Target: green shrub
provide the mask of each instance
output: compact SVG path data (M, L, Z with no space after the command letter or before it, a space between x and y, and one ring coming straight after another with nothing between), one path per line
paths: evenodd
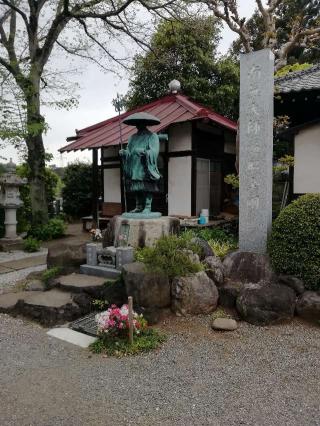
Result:
M154 247L137 250L136 256L136 260L143 262L146 266L146 269L153 272L166 274L171 279L177 276L184 276L193 273L198 272L203 269L201 264L193 262L190 256L186 251L192 251L193 253L200 254L201 248L194 244L190 240L190 236L181 235L181 236L172 235L170 236L164 236L157 241Z
M212 239L208 241L208 243L212 249L216 257L217 256L222 258L224 257L230 252L236 249L237 249L237 243L232 241L221 241Z
M91 351L95 353L104 353L110 356L116 356L118 357L131 355L135 355L139 353L148 352L152 350L157 349L166 340L166 336L158 330L149 328L137 337L135 337L132 345L131 346L127 338L122 338L106 337L100 338L94 343L90 345Z
M31 228L30 232L29 230L29 235L40 240L45 241L54 239L59 238L65 234L66 226L65 222L61 219L57 218L54 218L49 220L47 224L35 226Z
M51 279L55 278L61 273L62 269L61 267L52 267L43 272L41 277L42 281L46 284L48 284Z
M23 241L23 250L30 253L39 251L40 249L41 242L38 240L32 237L29 237Z
M66 214L74 218L79 218L91 214L92 210L92 166L89 164L81 162L77 162L67 166L64 172L62 193L63 201L63 209Z
M273 223L272 232L268 242L268 249L271 259L272 264L276 271L280 273L291 274L301 278L308 289L320 289L320 194L308 194L302 196L281 211L279 215Z

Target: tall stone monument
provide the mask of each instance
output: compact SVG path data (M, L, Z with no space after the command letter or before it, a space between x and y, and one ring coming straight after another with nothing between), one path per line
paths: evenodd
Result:
M265 253L268 234L271 228L272 220L272 165L273 143L273 111L274 79L274 56L270 49L264 49L259 51L241 55L240 60L240 131L239 170L240 188L239 193L240 197L239 214L239 250L245 252Z

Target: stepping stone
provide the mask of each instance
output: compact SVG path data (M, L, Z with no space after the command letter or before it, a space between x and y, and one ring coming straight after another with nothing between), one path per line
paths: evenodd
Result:
M97 338L72 330L69 328L56 328L49 330L47 333L48 335L67 342L81 347L82 348L88 348L90 344L94 343L97 339Z
M55 280L55 286L68 291L75 293L85 292L91 294L95 295L99 295L99 293L106 281L106 278L94 276L90 276L83 274L78 274L74 273L74 274L67 275L59 277Z
M26 297L20 311L21 313L38 321L44 325L51 325L67 321L71 321L77 317L81 316L82 312L81 308L77 304L73 302L72 294L68 292L53 289L53 290L42 292L36 291L27 293L31 296Z
M22 300L22 301L27 297L29 297L31 293L29 292L19 292L15 293L10 293L4 294L0 296L0 312L5 313L14 311L18 301Z
M233 331L237 329L238 327L238 325L236 321L232 319L228 318L217 318L213 321L212 326L212 328L216 330L223 331Z

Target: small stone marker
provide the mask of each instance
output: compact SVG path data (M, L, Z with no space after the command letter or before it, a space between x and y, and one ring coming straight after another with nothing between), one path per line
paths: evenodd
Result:
M237 323L234 319L226 318L217 318L213 321L212 326L212 328L216 330L225 331L233 331L237 329L238 327Z
M240 60L240 147L239 158L240 162L239 171L240 184L239 189L240 200L239 211L239 250L247 252L265 253L266 249L267 238L272 224L272 171L273 137L274 56L269 48L258 51L241 55Z

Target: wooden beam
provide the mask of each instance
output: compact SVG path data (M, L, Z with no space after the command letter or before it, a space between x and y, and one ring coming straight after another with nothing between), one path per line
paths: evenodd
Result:
M92 208L93 224L95 227L98 226L98 208L99 186L99 178L98 157L98 149L96 148L92 150L92 185L93 183L92 190Z

